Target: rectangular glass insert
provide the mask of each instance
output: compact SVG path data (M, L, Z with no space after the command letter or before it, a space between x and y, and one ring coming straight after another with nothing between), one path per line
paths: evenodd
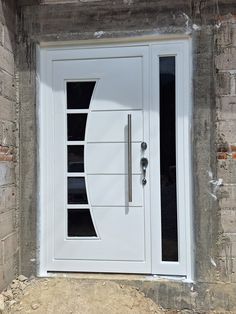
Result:
M86 191L85 178L83 177L68 177L68 204L88 204L87 195Z
M160 75L160 146L161 180L161 206L162 228L162 261L178 261L178 238L177 215L177 203L176 180L176 103L176 80L175 59L174 55L169 57L159 57Z
M82 145L70 145L67 147L68 153L68 172L84 172L84 146Z
M85 133L86 128L87 114L68 114L67 117L67 123L68 137L68 141L84 141Z

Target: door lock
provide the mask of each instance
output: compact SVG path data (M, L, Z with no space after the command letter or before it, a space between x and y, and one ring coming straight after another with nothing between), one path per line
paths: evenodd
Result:
M147 143L146 142L142 142L141 144L141 148L142 150L146 150L147 148Z
M147 182L146 177L146 172L148 164L148 159L144 157L142 157L140 162L143 174L142 184L145 185L146 185Z

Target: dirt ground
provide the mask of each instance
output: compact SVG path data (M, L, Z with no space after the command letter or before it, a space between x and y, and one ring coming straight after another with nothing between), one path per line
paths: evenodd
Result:
M172 314L236 314L236 312L224 311L203 311L185 310L181 311L175 310L167 310L161 309L158 305L148 298L137 288L126 285L119 284L111 280L98 280L71 278L55 278L45 279L33 278L29 279L21 275L12 282L0 295L0 314L25 314L29 313L42 314L131 314L162 314L160 313Z
M151 300L147 298L139 290L129 286L121 285L111 281L96 281L82 280L67 278L34 279L30 281L22 276L20 279L15 280L1 296L0 301L0 313L17 313L24 314L28 313L43 314L59 313L68 314L146 314L163 313L159 307ZM5 305L1 304L1 297Z

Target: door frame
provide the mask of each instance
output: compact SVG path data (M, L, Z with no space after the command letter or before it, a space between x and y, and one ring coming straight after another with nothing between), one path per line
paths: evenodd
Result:
M178 207L182 208L180 217L178 215L178 222L181 226L180 230L181 234L183 253L179 256L184 269L177 274L173 269L179 265L179 262L163 262L160 260L161 242L159 241L158 247L154 247L154 242L151 243L152 249L152 274L161 275L172 276L189 281L193 280L194 269L193 266L193 249L194 245L193 238L192 205L192 192L191 149L192 93L192 85L191 81L192 75L191 57L192 53L191 48L191 38L184 36L184 38L169 40L158 40L159 38L150 39L140 38L122 40L106 42L100 42L99 40L75 43L75 45L43 44L37 47L37 71L36 75L37 93L37 124L38 144L37 148L38 164L38 228L37 232L38 238L38 257L39 263L38 272L39 276L48 276L46 265L47 245L46 247L47 239L45 229L46 214L44 208L43 186L46 179L42 170L43 166L42 162L46 152L42 150L45 134L43 133L45 122L43 118L43 105L46 95L50 95L50 85L45 75L46 74L50 77L51 73L47 63L52 61L47 56L47 51L70 50L93 48L120 47L143 46L157 46L162 51L162 55L170 55L177 54L182 59L177 63L184 65L184 79L181 88L181 94L177 92L176 103L176 112L182 114L183 119L177 121L176 138L177 158L177 187L181 186L182 190L181 192L182 196L178 197ZM153 234L157 223L161 224L161 220L160 211L155 211L151 204L151 231ZM156 116L156 124L150 124L150 130L158 130L159 126L159 116ZM150 89L154 90L154 82L157 79L153 73L151 79ZM155 193L154 202L160 204L160 193ZM151 190L161 178L152 179ZM157 55L151 53L150 48L150 61L151 63ZM160 161L159 152L152 151L151 154L155 154ZM177 81L180 74L177 64ZM159 227L159 240L161 240L161 230ZM151 106L155 105L153 99L151 99ZM150 172L153 166L150 162ZM158 67L156 67L156 75L158 72ZM156 99L160 94L155 94ZM150 135L150 141L154 139ZM154 199L150 198L152 204ZM178 175L181 171L181 176Z

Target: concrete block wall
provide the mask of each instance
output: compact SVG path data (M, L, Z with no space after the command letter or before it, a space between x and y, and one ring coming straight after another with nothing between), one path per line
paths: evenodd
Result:
M219 211L222 232L219 236L220 249L219 252L220 256L219 260L221 280L236 283L236 20L235 16L228 16L227 20L222 20L216 38L216 51L215 64L217 73L216 106L217 118L216 122L217 138L217 164L218 180L222 179L222 185L220 189L220 213Z
M38 42L96 39L99 33L102 39L156 34L174 35L191 35L193 45L193 164L194 174L193 181L194 225L196 253L194 262L196 274L194 284L167 281L163 282L137 283L146 294L164 307L171 310L177 309L200 313L208 313L212 310L227 310L231 313L236 313L236 175L235 168L236 158L236 98L236 68L235 19L236 13L235 0L225 0L193 1L185 0L177 1L136 0L132 1L118 0L114 1L106 0L93 1L83 0L72 1L62 0L18 0L19 10L18 70L20 82L19 94L20 104L21 182L20 202L22 210L21 229L21 271L26 275L36 274L37 264L36 218L37 168L36 92L35 79L36 73L35 46Z
M17 197L17 158L17 121L16 98L15 63L16 31L16 10L14 1L10 0L1 0L0 3L0 291L5 288L10 281L16 276L18 270L19 258L19 243Z

